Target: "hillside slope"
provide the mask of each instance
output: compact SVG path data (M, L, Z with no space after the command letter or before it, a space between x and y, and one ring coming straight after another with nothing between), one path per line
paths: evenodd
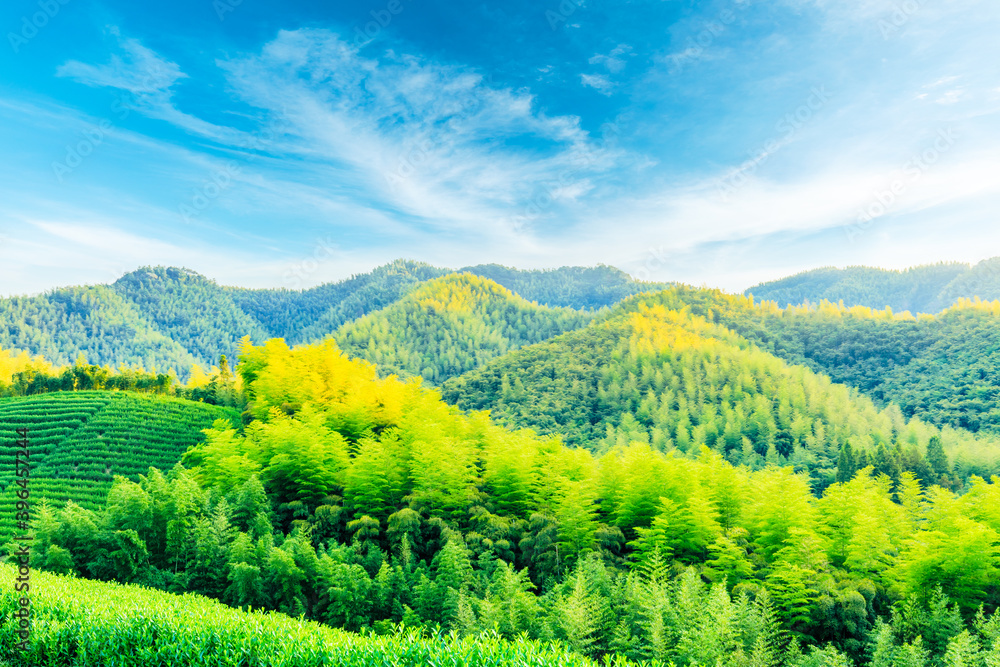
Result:
M311 341L328 335L347 322L394 303L420 283L445 275L450 271L417 262L398 260L367 273L354 276L346 280L301 290L275 289L252 289L229 287L222 288L240 308L267 329L269 336L284 338L291 344Z
M232 355L239 347L240 338L248 335L255 340L263 340L270 336L268 331L255 319L239 308L230 295L213 281L189 270L161 267L147 267L124 276L112 286L115 291L134 304L152 328L182 345L197 359L203 363L217 361L220 354Z
M42 356L59 366L74 362L82 353L90 363L103 366L140 365L148 369L175 370L184 378L194 363L209 368L224 354L231 358L238 352L240 339L248 334L255 343L279 336L294 344L322 339L347 323L393 304L423 283L450 274L453 270L410 261L399 260L346 280L303 290L227 288L186 268L144 267L126 275L111 285L58 289L39 296L0 298L0 347ZM463 271L490 279L541 304L592 309L608 306L629 295L664 286L640 283L612 267L567 267L543 271L526 271L486 264Z
M469 274L453 274L424 284L392 306L347 324L338 331L335 337L342 351L376 364L382 373L394 373L403 376L420 376L429 381L438 383L477 367L512 350L586 325L595 315L568 308L551 308L530 303L492 281Z
M761 302L712 290L701 290L681 286L661 293L658 297L674 309L685 308L737 333L767 351L792 364L802 364L839 382L857 388L881 405L898 404L907 418L914 417L938 425L1000 434L1000 373L996 372L1000 361L1000 307L997 303L963 300L935 316L880 311L860 306L848 307L822 302L814 306L779 308L772 302Z
M488 264L464 268L459 270L492 280L529 301L535 301L542 305L570 307L580 309L597 309L614 305L623 299L638 293L665 289L671 286L665 283L645 283L637 281L620 269L604 265L593 267L565 267L547 270L519 270L495 264Z
M271 609L357 631L391 632L395 624L460 635L493 632L508 638L557 639L594 658L618 655L676 665L845 665L867 663L877 641L883 654L937 631L925 655L943 666L952 640L969 642L971 632L988 647L1000 617L962 625L982 605L997 599L1000 485L973 479L965 495L919 484L911 475L875 476L868 467L815 495L807 477L784 467L731 466L716 450L683 457L636 441L598 456L532 433L503 430L483 414L464 414L419 383L379 377L371 364L344 356L332 340L294 349L275 339L262 346L248 346L238 369L252 400L251 420L237 428L215 427L179 468L132 482L120 479L101 510L66 509L39 515L36 536L37 566L93 579L125 581L215 597L234 606ZM692 327L686 313L659 311L645 298L621 316L639 336L612 350L612 365L631 355L727 354L727 347L753 353L752 347L707 322ZM161 607L175 624L164 636L187 639L185 618L150 593L142 601L104 614L105 602L96 602L96 633L104 632L106 617L130 635L158 623ZM203 635L195 633L191 644L233 635L215 623L226 611L212 606ZM886 637L890 609L910 609L909 636ZM775 644L782 635L847 653L803 656L799 643ZM805 396L807 410L840 409L813 391ZM498 655L498 664L546 664L525 656ZM57 630L71 643L80 624L66 623ZM968 650L968 665L988 664ZM257 637L266 633L263 617L256 617ZM781 365L757 352L762 367ZM144 617L130 623L136 608L145 608Z
M1000 258L991 258L974 266L958 263L943 263L914 267L901 272L861 266L838 269L830 267L808 271L782 279L757 285L746 290L744 294L776 302L780 306L819 302L825 300L835 303L842 301L848 307L859 305L878 309L891 308L896 312L909 311L913 313L936 313L956 303L959 298L992 300L1000 298Z
M787 462L813 473L821 487L854 470L837 472L842 449L846 444L891 477L902 468L912 469L923 479L942 479L953 470L931 470L924 460L931 438L939 435L952 459L965 466L958 476L996 471L1000 450L993 441L977 440L967 432L951 429L943 431L915 420L907 420L895 405L881 411L868 398L802 366L794 366L757 347L733 331L691 311L692 294L711 299L713 292L670 290L659 294L635 297L624 302L609 317L580 330L517 351L444 384L443 398L465 409L489 409L506 424L564 436L568 443L599 451L638 440L660 449L695 453L703 445L724 453L731 461L755 466Z
M153 327L142 311L112 287L95 286L58 289L42 296L0 299L0 348L22 350L41 356L58 365L72 363L82 354L92 363L131 366L137 364L150 369L187 368L201 360L182 344Z
M29 397L0 399L0 442L11 443L16 439L15 429L28 427L31 452L31 492L33 502L49 501L53 506L60 506L70 499L86 509L102 505L116 475L134 479L152 467L169 469L178 463L186 450L204 439L203 430L211 427L217 419L239 420L234 411L209 405L165 397L123 392L82 392L55 393ZM6 454L0 461L0 496L13 503L14 457ZM13 525L13 515L6 513L0 516L0 536L8 535Z
M418 631L379 637L356 635L281 614L247 613L198 596L169 594L136 586L103 583L44 573L33 573L32 641L27 651L18 651L17 626L13 615L19 604L14 588L15 568L0 564L0 611L0 655L14 666L30 666L76 664L151 667L167 664L202 665L245 664L267 666L325 665L343 667L364 667L387 664L403 667L443 664L461 664L469 667L511 665L558 665L562 667L590 667L598 664L559 646L524 640L508 642L491 637L459 639L455 637L424 639ZM86 662L65 662L66 655L86 656ZM617 663L626 667L634 663L623 660Z

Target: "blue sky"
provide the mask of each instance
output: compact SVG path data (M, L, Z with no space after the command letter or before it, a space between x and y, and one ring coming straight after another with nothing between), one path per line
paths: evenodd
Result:
M7 0L0 13L0 294L34 293L60 285L109 282L143 264L183 265L230 285L304 287L346 277L402 256L450 267L493 261L525 268L612 263L643 279L678 280L735 290L816 266L867 264L895 268L944 260L975 261L1000 254L1000 9L994 0L606 0L536 0L460 4L429 0L375 0L350 3L248 0L178 0L168 3L72 0Z

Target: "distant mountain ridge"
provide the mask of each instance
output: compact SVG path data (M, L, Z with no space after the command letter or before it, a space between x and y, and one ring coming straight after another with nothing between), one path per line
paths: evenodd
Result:
M744 295L753 295L756 299L774 301L780 306L816 303L826 300L835 303L842 301L848 307L859 305L878 309L891 308L897 312L905 311L935 314L956 303L958 299L979 297L984 300L1000 299L1000 256L973 265L958 263L941 263L914 267L900 271L858 266L841 269L826 267L804 272L778 280L766 282L745 290Z
M294 344L320 339L338 331L343 325L394 304L422 284L456 272L412 261L399 260L346 280L303 290L227 288L191 270L171 267L143 267L108 285L60 288L38 296L0 299L0 348L26 351L59 364L71 363L83 354L90 363L115 367L141 365L148 369L188 371L193 365L212 366L222 354L231 357L239 350L239 340L248 334L254 342L281 337ZM523 271L493 264L469 267L460 270L495 282L528 300L554 307L593 309L609 306L634 293L665 288L666 284L637 282L621 270L605 266Z

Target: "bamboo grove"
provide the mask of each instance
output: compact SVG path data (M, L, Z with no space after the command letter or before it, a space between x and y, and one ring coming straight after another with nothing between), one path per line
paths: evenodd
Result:
M998 659L1000 536L1000 482L971 474L955 490L930 484L903 469L887 474L867 464L818 487L805 469L775 458L779 432L756 464L733 465L723 437L682 448L640 437L609 440L600 448L565 447L558 437L498 426L484 413L463 413L416 380L380 377L374 366L345 356L332 341L292 348L274 339L260 347L245 342L238 370L248 404L241 427L222 420L173 469L115 481L103 509L45 508L36 520L36 566L52 571L213 597L242 609L270 609L350 630L390 635L398 628L562 642L584 657L620 656L685 665L994 665ZM620 354L725 356L726 339L709 324L645 304L620 316L637 336ZM867 412L858 425L883 424L884 448L910 436L924 458L940 431L905 423L845 394L840 410ZM808 441L794 440L792 454Z

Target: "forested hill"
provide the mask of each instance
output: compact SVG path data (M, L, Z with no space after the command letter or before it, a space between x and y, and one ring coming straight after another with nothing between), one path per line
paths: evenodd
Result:
M656 296L671 309L685 309L735 332L760 347L791 364L801 364L863 392L880 406L899 405L907 418L916 416L934 425L1000 433L1000 339L1000 306L995 302L961 299L957 304L935 316L901 313L858 306L850 308L825 302L810 306L779 308L772 302L756 302L752 299L711 290L677 286Z
M74 362L82 354L94 365L140 365L148 369L176 369L182 376L196 363L206 367L218 362L219 355L236 356L243 335L257 342L280 336L292 344L317 340L336 331L344 324L391 305L423 283L453 272L448 269L399 260L350 279L305 290L236 288L220 286L215 281L183 268L145 267L122 277L115 284L57 289L40 296L0 298L0 348L26 351L60 365ZM550 305L592 309L608 306L633 293L664 288L661 284L639 283L614 267L567 267L545 271L523 271L495 265L465 268L464 272L489 278L534 302Z
M626 273L616 268L604 265L593 267L565 267L555 270L520 270L494 264L466 267L460 272L468 272L496 282L529 301L535 301L543 305L569 307L581 309L596 309L613 305L625 298L641 292L662 290L670 287L673 283L646 283L635 281Z
M744 294L777 302L780 306L819 302L825 299L834 303L843 301L846 306L860 305L880 309L888 307L898 312L907 311L914 313L936 313L954 304L960 298L992 300L1000 298L1000 257L982 261L975 266L959 263L943 263L920 266L901 271L896 271L867 267L821 268L749 288Z
M531 303L491 280L465 273L451 275L427 282L391 306L344 325L335 336L340 348L350 355L375 363L382 374L397 374L403 377L420 376L436 384L471 370L524 345L540 342L559 334L585 326L596 314L570 308L552 308Z
M956 486L971 473L987 475L998 473L998 442L947 428L943 431L917 420L907 419L895 405L880 410L870 399L802 366L792 366L713 320L723 318L704 302L723 304L728 300L745 305L748 316L756 310L747 301L708 290L677 289L627 299L609 316L585 328L509 354L443 385L443 398L465 409L489 409L506 424L562 435L568 443L603 451L638 440L662 451L698 452L702 445L724 453L731 462L758 467L767 463L786 464L811 471L820 488L838 479L849 479L856 470L871 462L878 471L897 478L901 470L911 470L922 479ZM707 318L690 312L705 309Z
M213 656L281 655L286 664L412 664L521 665L580 665L565 650L622 667L621 655L648 665L755 667L992 667L1000 663L1000 511L1000 485L972 477L961 495L891 469L886 477L864 466L817 494L808 477L786 467L731 466L722 456L728 434L698 452L657 451L638 437L599 456L534 433L502 429L485 414L464 414L419 382L380 377L372 365L346 356L330 341L290 349L281 339L245 348L238 368L248 405L240 424L217 422L169 473L153 470L135 480L117 478L101 507L38 507L31 567L75 576L61 579L40 572L33 643L14 665L69 664L49 656L136 654L135 666L162 664L166 654L185 664L201 664ZM831 447L835 436L869 430L909 449L928 434L912 423L889 435L899 420L802 369L791 369L724 329L644 295L587 328L503 357L522 358L532 350L591 335L604 342L603 357L585 359L613 372L638 361L635 377L620 376L620 385L651 381L693 413L699 407L689 389L704 387L704 411L714 406L763 442L777 450L790 444L777 433L805 434L789 458L797 463ZM531 385L554 399L562 368L548 365ZM249 617L194 597L173 598L150 589L201 594L256 613ZM303 622L306 618L366 635L355 640ZM15 629L0 618L0 653L12 643ZM876 469L891 460L881 442L873 459ZM0 606L17 605L8 580ZM144 587L113 587L84 580L114 580ZM259 612L272 609L301 620L295 622ZM781 382L790 375L802 379L799 387ZM943 453L931 437L927 454ZM531 641L562 643L553 651ZM942 461L928 457L932 473Z

